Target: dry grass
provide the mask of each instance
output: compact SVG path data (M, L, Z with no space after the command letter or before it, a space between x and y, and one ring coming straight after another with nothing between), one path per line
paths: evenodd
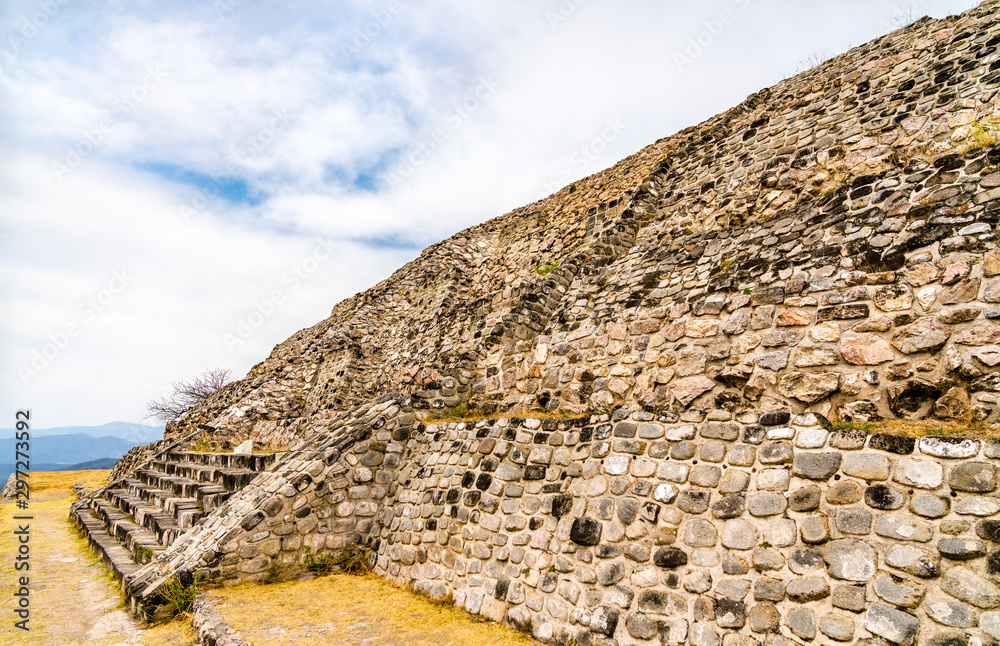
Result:
M593 411L581 413L576 413L565 411L547 411L535 410L516 412L509 411L487 414L476 408L460 406L450 409L446 409L440 412L426 414L421 420L425 424L437 424L466 422L471 423L492 419L509 418L517 417L522 418L549 419L565 420L576 419L587 416L602 414L597 411Z
M191 624L190 617L186 616L177 618L168 623L155 626L146 630L141 638L140 645L145 646L191 646L195 645L196 634Z
M1000 437L1000 430L980 422L962 421L914 420L883 420L874 422L834 422L832 430L860 430L870 434L883 433L917 438L929 436L942 436L961 437L981 440Z
M312 580L280 583L265 586L250 584L213 591L209 594L221 602L216 607L230 625L251 642L273 646L292 644L299 646L320 646L363 643L384 646L464 646L468 644L489 644L493 646L509 646L538 643L529 637L512 629L469 614L454 606L437 603L375 576L332 575Z

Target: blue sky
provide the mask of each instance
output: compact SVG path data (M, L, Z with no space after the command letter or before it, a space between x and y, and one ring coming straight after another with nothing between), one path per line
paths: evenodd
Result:
M29 0L0 8L0 147L0 312L0 398L7 413L31 406L41 426L141 420L145 402L162 394L171 383L214 365L229 368L239 378L278 342L325 317L335 303L384 279L427 246L473 224L504 213L607 166L664 136L713 116L795 72L809 60L835 55L924 14L940 17L966 10L976 3L931 0L819 3L743 0L690 3L644 0L551 0L271 2L267 1L157 2Z

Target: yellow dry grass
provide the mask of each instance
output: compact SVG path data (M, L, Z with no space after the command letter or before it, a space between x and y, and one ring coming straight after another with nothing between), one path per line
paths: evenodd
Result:
M442 424L456 422L476 423L483 420L515 417L526 418L566 420L575 419L592 415L599 415L600 412L593 411L581 413L576 413L565 411L545 411L535 410L516 412L507 411L502 413L487 414L475 408L465 408L457 407L433 413L418 413L418 418L426 424Z
M216 607L230 625L251 642L276 646L291 644L298 646L331 646L363 643L381 646L464 646L470 644L489 644L493 646L509 646L538 643L526 635L509 628L469 614L453 605L437 603L375 576L330 575L307 581L292 581L270 585L248 584L214 591L209 594L220 602Z
M860 430L870 434L884 433L916 438L931 436L942 436L961 437L982 440L1000 437L1000 430L980 422L962 421L916 420L881 420L873 422L838 422L833 424L833 430Z
M140 646L194 646L196 638L196 634L191 624L191 616L180 616L168 623L156 625L146 630L139 641Z

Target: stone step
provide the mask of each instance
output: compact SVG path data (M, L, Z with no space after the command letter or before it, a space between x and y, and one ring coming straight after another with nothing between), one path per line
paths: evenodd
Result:
M279 455L210 454L190 452L170 452L157 460L153 460L104 491L103 497L87 499L85 504L77 504L71 511L71 519L87 534L90 547L108 566L127 594L125 579L167 548L182 534L199 523L205 515L222 506L231 495L248 484L260 473L272 466Z
M207 466L212 466L227 469L244 469L258 472L265 471L272 466L281 454L276 453L258 454L208 453L185 451L172 451L165 454L164 460L168 462L193 464Z
M233 493L220 485L212 484L204 484L197 486L194 492L194 496L187 497L177 496L173 490L159 489L132 478L126 478L123 482L129 494L151 504L156 509L173 514L181 525L187 526L179 514L197 510L207 513L221 505Z
M164 547L158 542L155 534L148 529L137 524L129 514L117 508L109 501L102 499L95 499L91 501L90 508L94 516L102 522L107 533L124 547L131 552L137 552L140 548L155 549Z
M124 481L125 485L124 491L132 498L147 504L155 510L173 516L178 526L184 529L192 527L204 514L201 502L195 497L179 497L168 491L151 488L135 480L128 478Z
M134 559L133 553L124 547L108 533L103 522L93 514L89 507L82 505L71 510L71 515L77 526L87 534L89 546L105 563L123 590L125 585L124 578L142 567Z
M156 535L148 529L135 523L132 518L103 499L96 499L91 501L90 509L92 516L101 522L104 530L107 534L133 555L133 559L138 563L148 562L155 554L164 550L165 546L158 542Z
M162 489L174 488L178 495L189 498L192 494L189 489L185 491L184 486L192 487L200 483L211 483L219 485L231 492L241 489L254 479L259 472L247 469L233 469L217 467L209 467L165 461L152 461L146 468L135 471L134 476L144 483Z
M146 528L156 536L157 542L164 546L168 546L184 531L172 515L155 509L138 498L131 495L125 489L110 489L106 491L107 501L113 505L116 509L132 517L135 524Z

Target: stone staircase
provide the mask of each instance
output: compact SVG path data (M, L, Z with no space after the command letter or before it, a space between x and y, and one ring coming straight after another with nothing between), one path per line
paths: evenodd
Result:
M198 524L202 518L223 505L228 498L248 484L260 473L269 469L281 454L259 454L203 453L168 450L121 479L110 484L92 497L84 499L71 509L71 518L88 536L91 549L102 558L123 588L125 578L167 548L182 534Z

